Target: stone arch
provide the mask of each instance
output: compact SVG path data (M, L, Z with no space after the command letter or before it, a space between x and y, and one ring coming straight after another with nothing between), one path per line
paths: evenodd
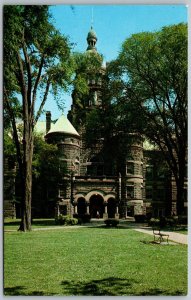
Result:
M107 201L107 208L108 218L115 218L116 209L117 205L116 200L114 197L109 197Z
M104 208L104 199L102 195L100 194L102 193L95 193L92 195L91 196L89 200L89 206L90 214L91 218L103 218Z
M104 200L104 193L102 191L94 190L95 191L90 191L85 197L86 201L89 202L89 201L91 197L91 196L96 195L100 195Z
M79 198L84 198L85 200L85 195L82 193L78 194L77 193L74 197L74 201L76 204Z
M104 197L104 202L108 202L108 199L113 198L111 199L116 199L116 195L114 194L110 194L112 193L108 194Z

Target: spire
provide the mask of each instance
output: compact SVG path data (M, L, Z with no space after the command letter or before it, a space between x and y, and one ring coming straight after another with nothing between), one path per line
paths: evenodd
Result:
M95 50L95 51L97 50L95 46L95 45L97 41L97 37L95 31L93 30L93 26L91 26L91 28L89 32L88 31L87 40L88 45L87 50Z
M93 6L92 8L92 12L91 25L91 29L93 26Z

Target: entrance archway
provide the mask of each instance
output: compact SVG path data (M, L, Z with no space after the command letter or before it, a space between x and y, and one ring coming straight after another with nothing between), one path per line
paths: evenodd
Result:
M113 198L109 198L108 201L107 209L108 213L108 218L115 218L116 208L116 200Z
M101 196L97 194L98 195L94 194L96 195L92 195L90 199L90 212L91 218L96 218L98 213L99 213L99 217L102 218L103 218L104 208L104 201L102 197L103 196Z
M86 203L84 198L80 197L79 199L78 197L77 206L78 216L80 217L84 216L84 215L86 212Z

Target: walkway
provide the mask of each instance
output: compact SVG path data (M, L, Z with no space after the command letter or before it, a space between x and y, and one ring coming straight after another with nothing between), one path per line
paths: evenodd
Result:
M188 239L186 234L183 234L174 232L164 231L165 234L169 234L169 240L173 241L177 243L186 244L188 244ZM135 228L134 229L134 230L144 233L148 234L153 235L153 233L152 229Z
M38 227L31 229L34 231L62 229L73 229L77 228L94 227L101 227L105 224L103 219L92 219L90 223L82 224L84 225L64 226L57 226L59 225L48 227ZM143 224L139 223L135 223L133 219L131 220L132 219L128 220L120 220L120 222L119 227L132 229L143 233L149 234L153 236L153 232L151 227L150 229L144 222ZM184 244L188 245L188 235L175 232L165 231L164 232L164 233L169 234L169 240L174 242L177 243ZM18 230L5 228L4 229L5 232L14 232Z

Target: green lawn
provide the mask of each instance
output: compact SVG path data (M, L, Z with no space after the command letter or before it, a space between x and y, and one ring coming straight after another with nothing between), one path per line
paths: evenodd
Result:
M33 231L29 233L13 232L5 232L4 237L4 295L11 295L111 295L185 295L187 292L187 245L158 245L150 243L153 239L151 236L137 232L132 229L121 229L93 228L81 227L77 228L71 227L60 229L41 231Z

